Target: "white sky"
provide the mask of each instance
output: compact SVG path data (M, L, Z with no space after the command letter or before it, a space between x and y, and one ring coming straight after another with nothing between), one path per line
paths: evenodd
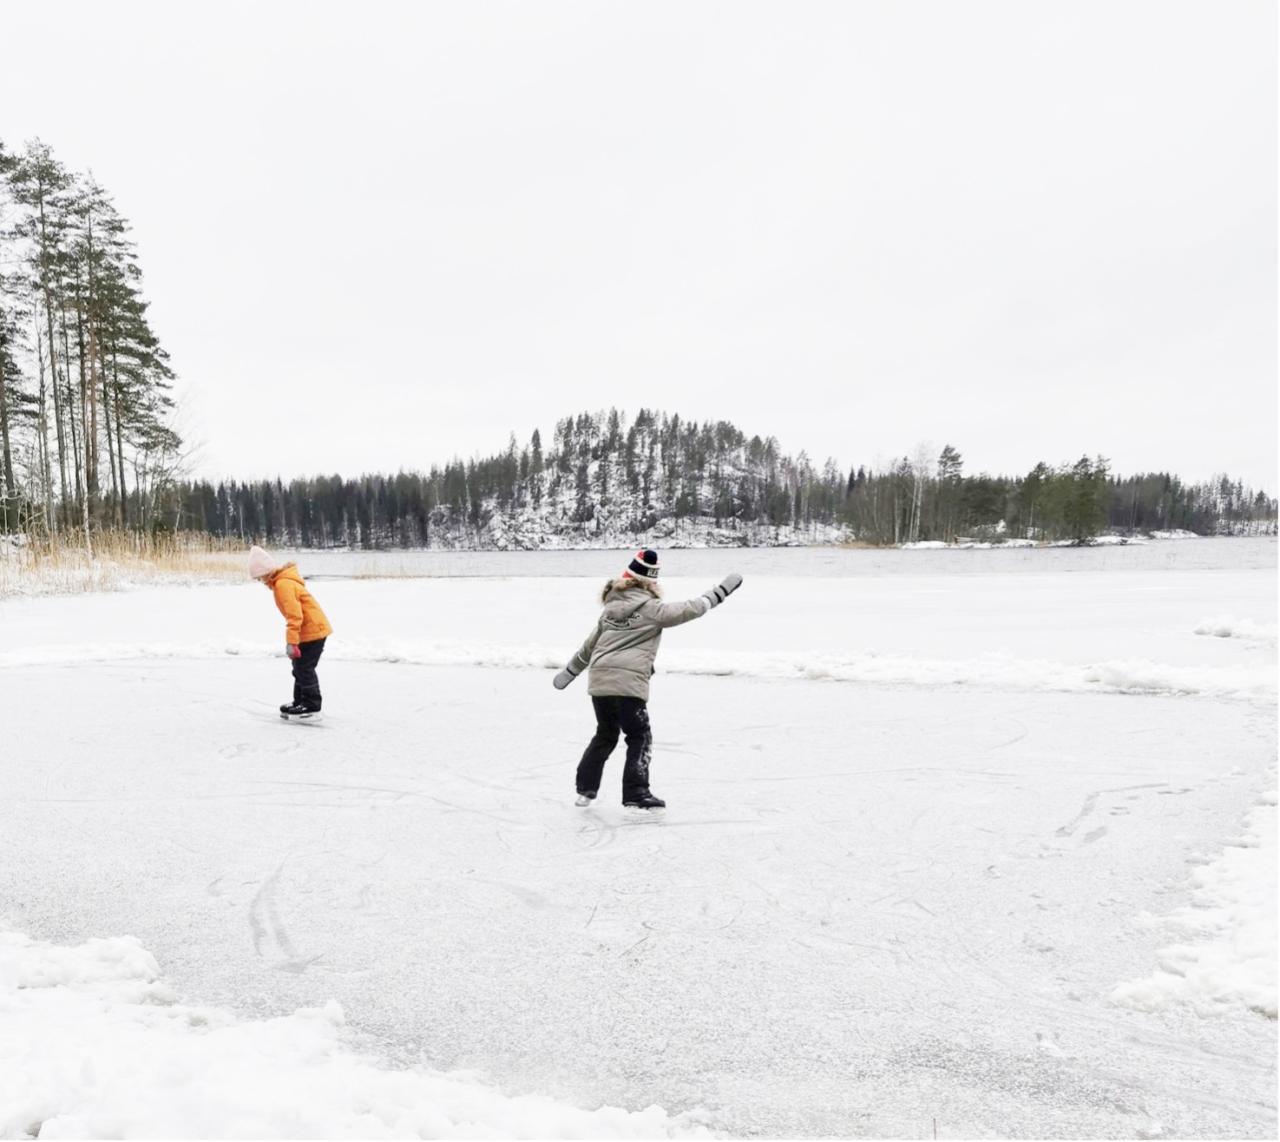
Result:
M424 468L455 455L487 454L581 409L651 406L696 419L725 418L816 460L876 464L928 442L958 446L969 470L1014 471L1102 452L1119 472L1165 468L1196 479L1224 469L1275 492L1277 416L1277 21L1274 0L861 0L857 3L559 2L76 4L5 4L0 62L0 135L13 149L39 135L69 167L92 170L134 225L155 325L181 377L186 432L204 441L198 472L241 477Z

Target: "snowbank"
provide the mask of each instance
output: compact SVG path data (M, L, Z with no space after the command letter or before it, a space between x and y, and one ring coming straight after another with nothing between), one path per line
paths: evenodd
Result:
M663 652L662 673L807 681L824 681L921 687L968 686L999 690L1194 696L1249 701L1274 701L1277 671L1274 666L1182 666L1141 659L1111 660L1083 664L1017 657L1003 652L966 659L934 659L863 651L845 654L690 650L675 648ZM532 645L504 645L447 641L385 641L345 639L326 652L326 661L384 662L430 666L529 669L561 669L566 649ZM225 639L190 643L95 644L35 647L0 653L0 669L145 659L242 657L278 657L281 652L264 644Z
M1168 928L1189 938L1160 950L1157 971L1149 978L1121 983L1111 994L1112 1001L1148 1011L1186 1002L1202 1015L1227 1013L1243 1007L1275 1019L1277 1015L1277 901L1276 792L1265 793L1245 820L1242 834L1212 860L1207 860L1190 875L1191 903L1162 918L1145 915L1140 922L1151 927Z
M1267 642L1276 642L1277 630L1275 626L1230 616L1221 616L1202 620L1194 629L1194 634L1223 638L1234 638Z
M541 1096L507 1097L467 1073L447 1074L425 1068L388 1070L354 1052L345 1040L343 1009L335 1002L266 1021L242 1020L226 1010L181 1005L163 982L155 959L132 937L91 940L78 947L59 947L10 932L0 935L0 1137L327 1138L511 1137L610 1138L710 1137L693 1114L672 1117L656 1106L635 1113L609 1106L587 1111Z
M1199 539L1201 537L1195 533L1184 529L1167 529L1152 531L1148 533L1149 538L1156 540L1178 540Z

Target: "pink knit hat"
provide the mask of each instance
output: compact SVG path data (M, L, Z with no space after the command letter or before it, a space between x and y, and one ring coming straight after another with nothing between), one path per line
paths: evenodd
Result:
M258 579L270 574L279 569L282 564L260 546L254 545L250 547L249 558L249 573L251 578Z

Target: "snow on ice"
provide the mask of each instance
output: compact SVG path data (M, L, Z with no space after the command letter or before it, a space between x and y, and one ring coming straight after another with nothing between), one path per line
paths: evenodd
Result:
M1265 699L1276 687L1276 670L1268 667L1183 667L1140 659L1068 664L1046 660L1016 658L1006 653L990 652L981 658L950 660L879 654L767 653L667 650L663 656L664 673L773 680L809 680L909 686L985 686L1028 691L1204 695L1229 699ZM383 641L355 638L347 646L337 640L324 662L356 662L448 667L560 668L566 655L552 646L503 646L482 643ZM100 644L0 652L0 668L8 668L169 659L189 660L228 657L274 658L277 653L257 643L231 639L188 643Z
M654 789L670 803L663 820L634 822L616 805L617 757L593 808L572 808L572 769L592 726L582 683L559 695L549 681L594 621L599 590L618 553L532 554L466 562L465 577L360 579L360 557L302 559L337 632L322 664L327 719L316 727L285 726L274 713L290 687L275 611L261 586L173 588L0 602L5 791L0 818L0 1136L606 1136L928 1136L1047 1137L1275 1137L1275 659L1275 540L1004 552L682 552L666 558L668 597L692 595L737 566L748 581L723 608L666 636L654 685Z
M77 947L62 947L0 932L0 1137L81 1138L308 1138L503 1137L636 1138L708 1136L706 1130L687 1118L674 1120L657 1107L635 1112L609 1107L587 1111L537 1095L508 1098L468 1074L445 1074L426 1068L388 1070L352 1051L343 1038L344 1013L336 1001L274 1019L245 1020L226 1010L181 1004L161 979L157 961L134 938L92 939Z
M1194 629L1196 634L1222 638L1236 638L1275 643L1277 636L1276 624L1264 624L1248 619L1243 619L1230 616L1220 616L1201 621Z
M1116 1001L1150 1009L1185 1001L1204 1014L1216 1014L1238 1005L1276 1020L1277 914L1275 883L1276 849L1276 794L1274 790L1260 796L1258 807L1249 813L1242 832L1217 856L1191 872L1192 901L1165 917L1141 917L1150 926L1182 932L1188 939L1159 950L1159 970L1146 979L1121 984L1112 994Z

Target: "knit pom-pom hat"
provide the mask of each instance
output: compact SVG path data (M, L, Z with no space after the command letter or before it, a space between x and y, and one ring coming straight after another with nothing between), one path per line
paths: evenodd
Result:
M659 573L659 565L658 556L655 551L646 549L638 552L623 574L623 578L631 578L651 580L657 580Z
M249 573L251 578L258 579L270 574L279 569L281 565L277 559L260 546L252 545L249 554Z

